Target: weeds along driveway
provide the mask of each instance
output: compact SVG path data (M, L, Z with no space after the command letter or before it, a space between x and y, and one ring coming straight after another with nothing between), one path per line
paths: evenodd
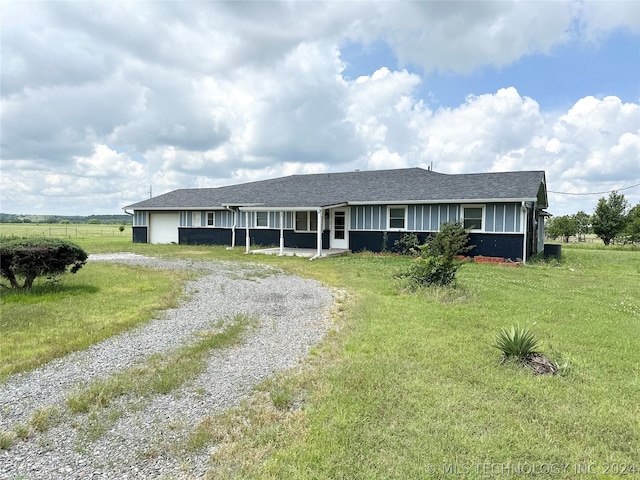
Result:
M241 398L251 393L253 387L277 371L295 366L323 336L330 325L331 291L317 282L285 274L273 268L253 264L167 260L132 254L91 255L89 261L107 261L165 269L196 269L204 273L186 285L184 301L176 308L165 311L149 323L52 362L32 372L13 376L0 386L0 431L14 436L15 440L9 449L0 450L0 478L50 479L65 478L200 478L206 470L208 454L205 450L184 456L173 447L183 442L198 422L205 417L237 404ZM67 396L83 391L91 382L108 380L101 384L106 391L109 380L134 367L171 357L184 346L197 344L203 337L224 331L240 315L253 320L236 344L207 352L205 369L180 387L165 394L154 392L142 395L124 393L105 406L86 413L72 413L67 404Z

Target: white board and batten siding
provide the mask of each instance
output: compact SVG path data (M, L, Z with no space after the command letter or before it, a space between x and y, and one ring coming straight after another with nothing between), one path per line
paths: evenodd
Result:
M150 233L150 243L155 244L178 243L178 228L180 221L179 216L179 212L151 212L149 221Z

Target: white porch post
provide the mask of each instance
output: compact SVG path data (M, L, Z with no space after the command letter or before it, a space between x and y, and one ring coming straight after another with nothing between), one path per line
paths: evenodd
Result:
M237 213L235 210L231 210L233 217L232 233L231 246L233 248L235 247L236 239L236 235L237 217Z
M319 208L318 210L317 208L317 257L321 257L322 253L322 229L323 209Z
M246 248L245 253L249 253L250 251L250 242L249 221L249 212L245 210L245 214L246 234L246 241L245 239Z
M285 212L281 211L279 212L280 216L280 247L279 254L280 256L284 255L284 213Z
M525 202L523 200L522 205L522 219L521 226L522 224L524 234L523 239L523 248L522 263L524 264L526 263L527 245L528 237L527 239L528 221L528 209Z

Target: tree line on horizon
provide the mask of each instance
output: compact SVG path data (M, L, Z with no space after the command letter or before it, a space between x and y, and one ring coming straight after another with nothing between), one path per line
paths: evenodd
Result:
M577 236L579 241L584 238L586 234L594 234L602 240L605 245L609 245L613 242L630 243L640 242L640 203L630 208L628 202L623 195L614 190L607 198L603 197L599 200L592 216L580 210L575 214L548 218L545 224L546 235L551 239L562 238L565 242L569 242L569 237Z
M132 224L132 216L124 214L102 215L75 216L55 215L12 214L0 213L0 223L32 223L55 224L96 224L94 223L103 224L128 225Z

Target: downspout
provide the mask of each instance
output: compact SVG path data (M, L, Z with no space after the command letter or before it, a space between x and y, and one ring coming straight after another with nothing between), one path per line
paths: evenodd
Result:
M318 258L321 258L322 254L322 234L323 228L322 224L323 214L323 208L319 208L317 211L317 251L316 255L309 259L314 260Z
M282 256L284 255L284 213L285 212L281 211L279 212L280 216L280 244L279 255Z
M250 241L249 220L249 212L245 210L246 235L246 237L245 241L246 245L246 249L245 253L248 254L250 251Z
M522 203L522 210L524 213L523 217L524 217L522 222L524 235L523 242L523 248L522 263L525 264L527 259L526 257L527 251L527 243L528 237L527 239L528 225L528 214L525 200Z

